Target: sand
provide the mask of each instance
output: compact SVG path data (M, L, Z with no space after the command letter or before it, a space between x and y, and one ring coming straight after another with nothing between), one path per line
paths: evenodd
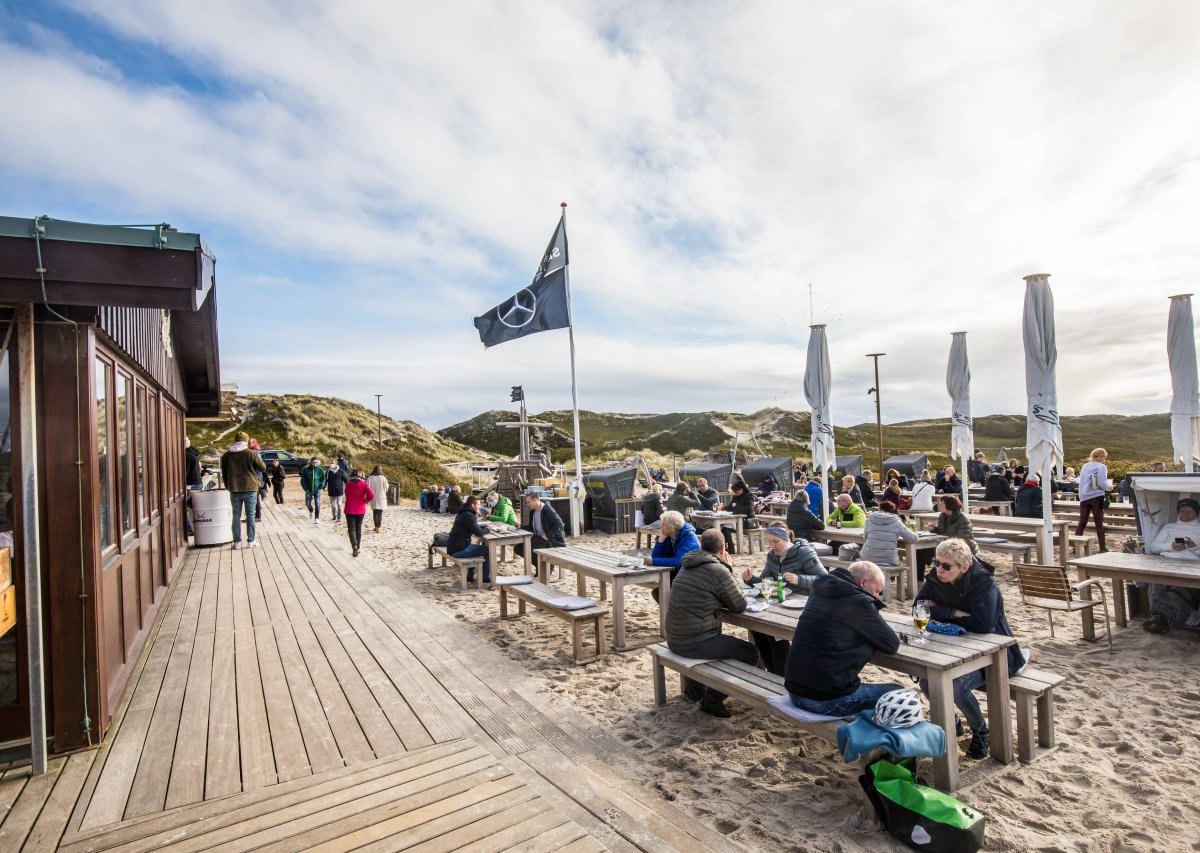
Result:
M747 849L774 851L897 850L902 846L864 822L853 773L830 745L730 699L731 720L713 719L677 695L677 681L669 677L670 702L663 708L654 707L648 655L634 648L585 666L574 666L567 632L560 621L533 611L525 618L499 621L496 592L458 589L456 570L426 568L426 544L434 532L450 529L450 517L420 512L412 500L387 510L382 534L364 534L364 552L412 582L420 593L500 649L539 683L544 703L581 712L624 739L629 753L612 759L617 770L640 782ZM1010 563L1000 559L997 573L1010 623L1022 645L1032 650L1034 666L1069 676L1056 695L1058 749L1028 765L970 761L960 754L964 785L959 798L987 815L986 850L1003 851L1200 851L1200 813L1194 779L1200 760L1197 712L1200 708L1200 635L1180 630L1162 637L1144 633L1137 622L1115 633L1114 651L1081 640L1079 618L1056 617L1056 638L1051 639L1045 612L1022 606ZM630 643L644 643L658 633L658 609L645 588L634 588L626 603ZM580 538L590 546L623 551L634 548L633 534L610 536L591 532ZM762 554L735 556L735 570L761 567ZM868 667L863 679L877 682L903 677ZM574 593L574 577L569 576L562 589ZM500 572L519 573L510 562Z

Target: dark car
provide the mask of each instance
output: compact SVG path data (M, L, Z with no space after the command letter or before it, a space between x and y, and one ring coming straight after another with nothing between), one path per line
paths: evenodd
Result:
M263 461L268 467L272 466L274 461L278 460L281 466L287 473L294 474L299 472L308 462L308 457L298 457L286 451L278 450L260 450L259 454Z

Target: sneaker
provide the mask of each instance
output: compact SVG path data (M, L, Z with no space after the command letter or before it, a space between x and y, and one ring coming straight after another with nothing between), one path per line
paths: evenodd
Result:
M473 572L469 572L467 576L467 583L470 584L475 583L475 576Z
M1169 621L1166 615L1160 612L1152 612L1149 619L1142 626L1145 631L1155 634L1166 634L1170 632L1170 626Z
M700 711L719 718L729 718L733 715L725 706L723 700L713 701L706 697L700 701L699 705Z
M314 518L314 524L319 524L319 516L318 518Z
M251 541L248 543L248 547L252 549L254 548L258 548L260 544L256 541Z
M1027 669L1032 656L1031 650L1027 648L1021 648L1020 651L1023 657L1023 662L1021 666L1014 674L1019 676Z
M241 550L243 546L241 541L235 541L232 546L234 550Z
M988 731L974 732L971 740L965 755L969 758L978 760L986 758L989 754L990 748L990 737Z

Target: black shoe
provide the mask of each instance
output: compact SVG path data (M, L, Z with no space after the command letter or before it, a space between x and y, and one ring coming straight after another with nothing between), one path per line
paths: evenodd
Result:
M719 718L729 718L732 716L730 711L725 706L723 700L712 701L707 696L701 700L699 706L700 710L706 713Z
M467 582L468 584L473 583L475 582L475 578L474 573L468 573L467 578Z
M705 692L705 688L702 684L691 682L683 692L684 698L691 702L699 702L704 698Z
M481 583L490 585L491 581L490 577L484 576Z
M984 759L989 755L990 747L990 738L988 730L980 732L975 732L966 752L967 757L973 759Z
M957 715L955 717L955 734L959 739L965 735L965 729L962 718Z
M1171 631L1169 621L1166 615L1160 612L1152 612L1149 620L1143 623L1142 627L1145 631L1155 634L1166 634Z

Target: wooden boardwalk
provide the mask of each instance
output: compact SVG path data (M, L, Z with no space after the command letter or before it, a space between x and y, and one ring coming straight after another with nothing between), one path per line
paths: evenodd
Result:
M0 779L0 850L152 850L157 849L386 850L729 850L733 844L604 766L623 746L599 728L560 712L551 717L529 699L537 688L520 669L368 557L351 560L338 529L309 525L302 511L271 507L259 529L260 548L236 551L226 547L192 549L183 563L110 739L97 750L54 759L46 776L30 779L26 768L9 769Z

